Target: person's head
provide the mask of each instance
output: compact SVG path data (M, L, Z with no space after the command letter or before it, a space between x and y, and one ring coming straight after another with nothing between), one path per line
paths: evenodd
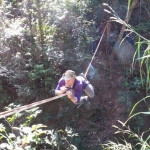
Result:
M76 76L75 72L71 70L67 70L63 75L64 76L62 76L65 81L66 85L67 87L68 85L68 87L73 85L74 83L75 78Z

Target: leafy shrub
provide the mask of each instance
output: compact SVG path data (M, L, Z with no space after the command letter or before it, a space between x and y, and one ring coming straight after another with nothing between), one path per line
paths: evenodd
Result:
M55 149L55 148L63 150L68 149L77 150L76 146L72 144L73 138L78 137L78 134L74 132L71 128L67 128L64 130L60 130L56 131L52 130L43 130L43 128L47 128L48 127L42 124L30 125L33 119L37 117L37 115L42 112L36 108L34 108L30 110L25 111L27 112L25 113L17 113L10 117L9 117L5 120L8 124L10 129L8 132L8 128L6 128L4 124L0 123L0 139L1 145L0 143L0 148L8 150L16 149L25 150L34 150L48 148ZM7 109L13 108L14 107L18 107L17 105L11 104ZM19 119L20 121L18 127L14 127L16 126Z

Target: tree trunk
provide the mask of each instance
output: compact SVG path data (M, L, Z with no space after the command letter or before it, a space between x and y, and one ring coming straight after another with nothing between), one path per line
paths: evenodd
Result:
M42 20L41 11L40 0L35 0L36 8L37 8L38 20L38 24L39 38L39 43L42 47L43 49L44 39L43 27Z
M115 52L119 47L119 45L122 39L124 32L126 28L127 27L123 24L122 28L121 29L120 33L115 44L114 45L111 56L110 55L110 60L109 60L108 64L110 67L114 59L115 53ZM128 10L125 18L125 23L128 24L129 20L134 8L135 8L136 4L137 4L138 0L133 0L131 5L129 9L129 12Z
M126 15L125 19L125 23L128 24L129 20L134 8L135 8L136 4L137 4L138 0L133 0L133 1L129 9L129 10ZM120 33L116 42L119 43L121 42L124 32L124 31L126 27L123 23L123 25L121 29Z

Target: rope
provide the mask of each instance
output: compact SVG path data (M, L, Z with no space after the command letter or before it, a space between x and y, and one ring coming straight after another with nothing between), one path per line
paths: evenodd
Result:
M89 66L88 66L86 71L84 75L86 76L84 77L86 77L91 64L93 60L94 59L97 52L100 44L102 40L104 34L107 26L105 26L105 28L101 37L95 51L89 64Z
M36 106L49 102L62 97L66 96L67 94L66 93L59 96L57 96L50 98L46 99L36 102L23 106L15 108L11 110L2 112L0 114L0 119L11 115L15 113L18 113L27 109L29 109Z
M15 108L11 110L2 112L0 114L0 119L3 118L7 117L8 116L13 115L13 114L21 112L27 109L29 109L36 106L49 102L62 97L66 96L67 95L66 93L59 96L57 96L50 98L46 99L36 102L23 106ZM91 60L87 69L85 73L85 77L86 76L92 62L98 49L102 39L105 31L106 30L106 26L101 37L98 44L96 49Z

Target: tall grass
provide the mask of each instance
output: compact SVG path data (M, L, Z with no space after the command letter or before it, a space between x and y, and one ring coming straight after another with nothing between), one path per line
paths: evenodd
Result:
M105 11L110 14L112 14L112 17L110 17L111 21L114 21L123 25L127 28L124 30L129 32L129 34L133 33L137 36L137 40L136 45L137 48L134 55L133 60L132 67L134 66L135 62L138 62L140 67L139 69L140 71L141 80L142 80L144 88L146 89L146 92L147 96L141 100L138 101L133 107L126 122L124 123L120 121L118 122L123 126L121 127L120 127L113 125L114 129L115 127L117 131L116 130L115 134L119 134L119 139L113 140L115 141L110 141L110 140L104 144L102 144L104 150L150 150L150 129L141 133L134 133L127 124L129 120L132 121L132 117L133 118L138 115L142 114L146 115L150 115L150 109L146 102L150 100L149 92L150 88L150 40L147 39L135 31L133 27L121 19L120 18L116 13L109 5L105 4L106 7L107 5L107 9ZM139 112L133 113L138 104L144 101L148 107L148 108L149 109L144 112ZM128 6L127 10L129 11L129 6L130 8L131 2L131 0L128 0ZM142 51L143 45L146 45L146 48L143 50ZM144 78L146 78L146 82L143 82ZM144 75L143 73L144 70Z
M133 33L138 37L138 41L136 43L136 49L133 59L132 66L133 68L135 63L139 63L140 69L140 74L142 82L143 80L143 73L146 79L145 86L146 91L147 95L150 88L150 40L149 40L141 35L137 32L134 29L130 24L128 24L118 16L116 12L107 4L104 3L104 5L108 8L104 11L112 15L112 17L110 17L110 19L112 22L116 22L121 24L125 26L127 28L124 30L129 32L129 34ZM144 50L141 49L143 48L140 48L144 45L142 44L146 45L147 48ZM129 0L128 1L128 8L130 5L131 1ZM129 8L128 9L129 11Z
M137 134L131 131L130 127L125 125L124 124L123 122L119 121L119 122L123 127L123 129L114 125L113 127L117 129L118 130L114 133L117 134L121 134L122 136L118 141L116 138L116 141L108 141L107 143L103 144L102 143L103 150L150 150L150 135L145 138L144 135L150 132L150 130L146 131L141 134Z

